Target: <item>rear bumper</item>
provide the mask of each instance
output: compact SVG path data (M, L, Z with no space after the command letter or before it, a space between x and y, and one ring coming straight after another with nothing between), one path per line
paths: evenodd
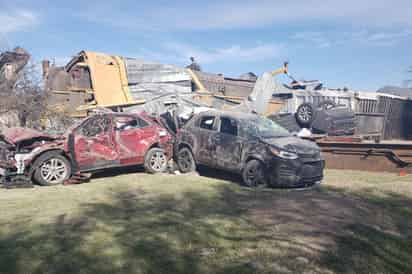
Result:
M270 186L277 187L298 187L308 185L319 182L323 179L323 170L325 165L323 159L306 160L304 161L300 159L294 160L290 160L276 159L267 167L268 181Z

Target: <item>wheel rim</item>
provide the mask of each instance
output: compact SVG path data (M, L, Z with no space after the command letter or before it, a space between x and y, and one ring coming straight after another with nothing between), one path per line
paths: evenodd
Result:
M41 165L40 170L41 175L42 179L48 183L49 184L59 184L63 182L66 178L68 173L67 165L66 164L63 160L55 158L53 158L46 161Z
M252 166L254 167L249 167L246 171L246 176L247 184L250 186L257 186L261 183L262 177L261 169L260 166Z
M191 156L189 152L187 151L183 151L179 153L179 164L180 168L184 171L186 171L190 170L193 164L193 161Z
M165 154L162 152L157 152L153 154L150 160L150 165L153 170L157 171L161 171L167 163L167 160Z
M256 186L258 181L258 168L256 167L252 167L248 169L247 170L246 174L247 180L249 185L254 186Z
M310 121L311 118L313 113L312 112L311 108L308 106L303 106L299 109L299 113L298 114L300 119L306 122Z

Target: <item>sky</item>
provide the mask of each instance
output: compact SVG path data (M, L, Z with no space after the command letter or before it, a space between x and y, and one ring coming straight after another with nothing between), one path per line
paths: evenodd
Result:
M62 65L82 49L139 58L182 66L189 64L189 56L194 56L204 71L219 73L234 77L246 72L259 74L279 68L285 60L290 63L289 71L296 79L320 80L329 87L347 87L359 90L374 91L385 85L399 85L410 76L407 72L412 63L412 0L376 0L372 1L358 0L261 0L248 1L240 0L176 1L149 1L129 0L105 1L89 0L53 1L37 0L15 1L0 0L0 50L11 49L16 46L25 47L32 55L34 60L38 62L45 58ZM289 81L283 75L279 80L283 82Z

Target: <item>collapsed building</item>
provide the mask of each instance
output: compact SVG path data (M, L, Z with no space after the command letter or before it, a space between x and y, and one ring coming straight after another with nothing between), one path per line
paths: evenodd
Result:
M113 56L101 53L82 51L77 55L64 67L51 66L47 60L43 62L44 79L46 88L51 94L48 105L52 108L59 109L78 117L86 116L89 111L100 107L109 108L116 111L129 111L144 110L151 113L158 113L165 112L169 107L192 108L196 107L229 108L241 104L254 90L257 79L234 79L170 65L161 64L138 59ZM276 101L268 99L268 109L263 112L271 113L279 105ZM268 93L271 98L272 87ZM241 90L242 94L236 92Z
M346 89L333 89L325 88L320 81L294 81L289 85L283 85L270 81L268 86L261 87L258 94L253 95L258 79L253 73L247 73L238 78L232 78L217 74L207 73L196 69L185 68L152 62L140 59L122 57L87 51L82 51L74 57L63 67L50 66L48 61L43 62L45 85L52 95L49 100L49 105L78 117L85 117L89 111L100 107L109 108L116 111L131 111L144 110L151 113L161 113L177 107L182 111L193 112L195 108L235 109L241 103L254 101L265 109L262 114L271 115L281 123L286 115L290 115L285 126L292 130L298 130L301 126L295 121L297 111L302 104L308 103L316 107L328 102L351 111L330 111L325 115L318 115L319 128L354 128L354 130L342 131L344 135L353 134L380 139L412 139L412 129L407 125L412 113L412 102L407 98L391 94L365 92ZM333 120L327 126L324 121Z

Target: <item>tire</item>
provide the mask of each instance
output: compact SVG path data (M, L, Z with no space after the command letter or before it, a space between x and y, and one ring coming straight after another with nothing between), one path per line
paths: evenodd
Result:
M36 183L43 186L47 186L58 185L63 183L70 178L72 169L69 160L58 152L47 152L43 154L36 159L33 165L35 169L33 174L33 178Z
M147 172L152 174L165 172L167 168L168 159L163 149L157 148L151 148L146 154L145 158L144 167L146 171Z
M193 172L196 170L196 165L195 160L192 153L190 149L186 147L184 147L178 151L177 158L177 164L180 171L180 172L184 173L188 173Z
M313 105L309 103L302 103L298 108L295 115L297 122L303 127L310 127L315 118L316 112L316 111Z
M320 103L319 102L318 108L325 110L328 110L333 108L336 107L336 103L334 101L330 100L326 100L324 101Z
M242 172L242 176L243 182L244 185L250 187L255 187L262 183L264 183L263 164L259 161L254 159L247 162Z

